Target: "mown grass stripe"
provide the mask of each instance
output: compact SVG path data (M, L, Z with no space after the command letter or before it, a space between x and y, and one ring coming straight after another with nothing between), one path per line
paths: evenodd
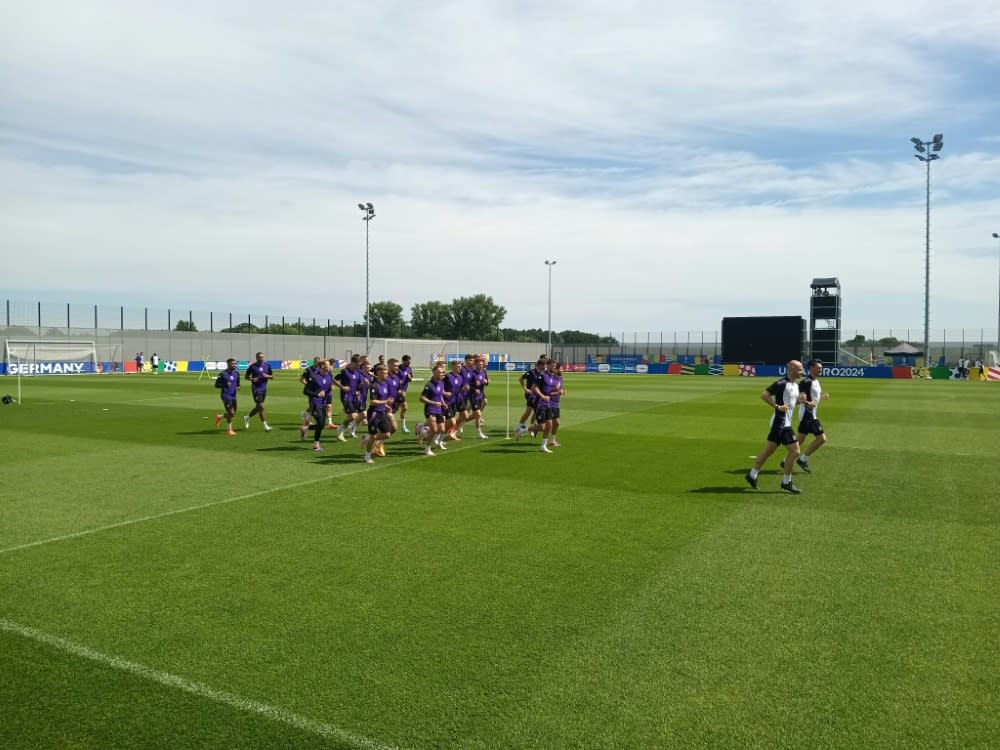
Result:
M250 713L290 726L296 729L337 741L362 750L400 750L399 746L389 745L266 703L244 698L177 675L151 668L144 665L98 651L37 629L0 618L0 630L20 636L87 660L140 677L147 680Z

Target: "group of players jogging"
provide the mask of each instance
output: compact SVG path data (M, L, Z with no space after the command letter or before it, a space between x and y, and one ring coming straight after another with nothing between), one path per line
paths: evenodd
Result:
M338 441L345 442L358 436L357 427L362 426L361 443L366 464L385 454L385 442L400 429L407 434L408 390L413 378L411 357L405 354L401 359L380 357L373 367L365 355L355 354L339 373L333 374L334 360L318 357L299 375L308 407L301 412L300 436L304 442L311 430L314 451L323 451L322 438L325 429L335 429ZM418 443L429 457L435 455L434 449L447 450L446 441L458 441L465 425L473 424L479 439L489 439L483 431L483 412L487 404L486 388L489 384L486 355L468 354L462 359L452 359L449 370L442 360L433 364L430 377L418 397L424 408L424 421L413 426ZM244 418L244 427L249 429L253 415L258 416L265 431L270 431L264 409L268 383L273 377L272 369L259 351L242 378L250 382L255 406ZM236 397L241 378L235 359L228 359L226 370L219 374L215 384L220 389L224 412L215 417L217 427L225 419L228 435L236 435L233 424L237 409ZM543 430L546 441L558 425L558 396L563 391L560 373L557 392L553 396L553 382L547 374L533 395L548 405L555 398L555 417L549 408L539 409L535 430ZM339 395L344 417L339 426L333 423L334 393ZM551 453L543 442L543 450Z
M783 477L780 489L797 495L801 491L792 483L792 472L796 464L807 473L811 473L808 457L825 444L827 437L817 415L820 401L830 396L822 390L819 380L823 365L820 360L812 359L807 362L808 375L799 383L804 368L799 360L788 361L786 376L776 381L763 391L760 398L774 410L765 446L756 458L753 466L745 476L746 482L755 490L758 486L758 475L762 466L781 444L788 450L783 463ZM797 405L800 411L797 434L792 428L794 412ZM811 434L814 439L806 445L806 441Z

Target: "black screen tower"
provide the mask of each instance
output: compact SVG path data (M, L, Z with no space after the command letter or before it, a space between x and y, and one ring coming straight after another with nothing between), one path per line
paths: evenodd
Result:
M834 365L839 359L839 349L841 334L841 291L839 279L832 278L814 278L811 284L812 294L810 301L810 357Z

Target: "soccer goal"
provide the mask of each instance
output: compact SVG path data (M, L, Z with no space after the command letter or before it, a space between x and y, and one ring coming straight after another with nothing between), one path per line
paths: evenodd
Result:
M22 403L21 378L42 375L77 374L91 374L99 372L95 341L86 340L64 340L46 339L30 340L6 339L4 343L4 359L6 366L5 372L9 376L17 376L17 402Z
M458 350L458 341L453 341L422 339L384 339L383 352L387 361L391 358L401 359L402 355L409 354L412 360L412 366L416 369L430 369L432 363L446 360L463 355Z

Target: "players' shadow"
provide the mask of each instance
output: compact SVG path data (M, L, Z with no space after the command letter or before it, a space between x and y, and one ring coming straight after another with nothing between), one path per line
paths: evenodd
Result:
M179 431L174 434L178 435L187 436L223 434L224 436L224 431L220 428L209 428L209 429L190 431Z
M537 446L528 446L520 448L515 446L505 447L498 446L496 447L484 448L479 452L486 454L526 454L539 451ZM557 452L558 448L552 451Z
M727 470L723 472L732 475L745 476L748 472L747 468ZM759 472L760 475L783 475L783 470L779 469L772 470L762 469Z
M748 492L753 492L752 488L748 487L728 486L708 486L706 487L695 488L687 490L688 493L699 494L742 494Z
M264 448L257 448L256 450L260 452L292 452L305 451L306 449L299 445L290 445L286 446L279 446Z

